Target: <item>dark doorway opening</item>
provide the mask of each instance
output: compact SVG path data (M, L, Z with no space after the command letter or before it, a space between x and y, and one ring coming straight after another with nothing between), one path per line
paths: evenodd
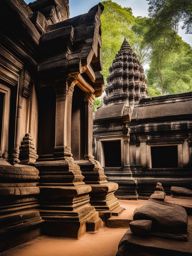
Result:
M115 140L113 141L103 141L103 147L105 163L105 167L120 167L121 165L121 141L119 140Z
M77 86L76 85L73 94L72 109L71 138L71 147L73 156L75 160L85 159L84 158L86 145L87 141L86 136L87 138L86 126L85 128L86 123L85 116L85 93Z
M151 147L152 164L152 168L177 168L178 166L178 151L177 146L154 146L156 147Z
M0 93L0 151L1 149L1 145L2 131L3 127L2 129L3 124L3 120L4 106L4 97L5 97L4 93Z

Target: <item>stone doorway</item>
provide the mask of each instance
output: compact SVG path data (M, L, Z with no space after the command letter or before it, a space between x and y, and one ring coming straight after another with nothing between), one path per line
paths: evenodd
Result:
M10 89L7 87L1 84L0 85L0 157L7 158L8 150L8 142L9 124L10 106Z
M40 98L41 98L39 110L39 142L38 154L39 154L41 158L51 157L53 155L54 151L54 146L55 140L54 136L55 132L55 114L56 96L54 90L50 87L46 88L41 89Z
M87 136L85 124L86 124L85 109L85 102L84 102L86 94L77 86L75 86L73 94L72 107L71 129L71 146L73 157L75 160L79 160L84 158L85 154L86 142L87 144L86 136Z
M2 131L3 121L4 107L4 94L0 92L0 153L1 151L1 145Z
M152 146L151 149L152 164L152 168L177 168L178 166L178 149L176 145L172 146Z
M104 141L102 142L103 146L104 160L104 166L107 167L121 167L121 141L119 140L116 140L112 141Z

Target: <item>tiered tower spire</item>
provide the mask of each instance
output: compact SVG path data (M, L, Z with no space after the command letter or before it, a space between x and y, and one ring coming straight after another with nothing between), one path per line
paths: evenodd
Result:
M106 95L104 99L104 103L106 104L122 102L128 103L130 106L138 103L141 98L145 98L147 93L146 78L145 80L144 70L138 59L136 55L129 44L125 38L123 43L112 64L109 70L110 74L107 80L108 84L106 91Z

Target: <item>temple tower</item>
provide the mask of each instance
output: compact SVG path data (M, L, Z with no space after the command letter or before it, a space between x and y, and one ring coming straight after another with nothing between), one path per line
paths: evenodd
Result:
M110 74L107 80L108 85L105 91L106 92L106 96L104 100L105 105L120 103L121 102L126 104L127 106L132 107L139 102L140 99L145 98L147 93L145 77L143 68L138 59L136 55L133 51L126 39L124 39L123 43L112 64L109 70Z
M136 106L141 99L146 97L147 91L146 81L145 79L144 70L136 55L130 46L126 39L124 39L123 43L112 64L109 70L110 74L107 80L108 84L105 90L106 95L104 98L104 104L96 113L94 134L95 132L97 158L101 161L102 165L105 169L105 172L111 181L118 182L119 185L118 196L124 198L137 197L136 188L136 181L132 178L132 174L130 166L130 132L129 125L135 104Z

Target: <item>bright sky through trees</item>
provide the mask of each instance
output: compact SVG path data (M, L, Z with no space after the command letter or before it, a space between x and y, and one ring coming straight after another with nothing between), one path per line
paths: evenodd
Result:
M133 12L134 16L148 16L148 5L146 0L112 0L115 2L123 6L124 7L131 7ZM89 9L101 1L97 0L69 0L70 4L70 15L71 17L76 16L83 13L87 12ZM183 40L192 45L192 35L187 35L184 30L181 29L181 27L180 25L179 34L181 37L182 35ZM32 0L25 0L27 3L32 2L34 1Z

